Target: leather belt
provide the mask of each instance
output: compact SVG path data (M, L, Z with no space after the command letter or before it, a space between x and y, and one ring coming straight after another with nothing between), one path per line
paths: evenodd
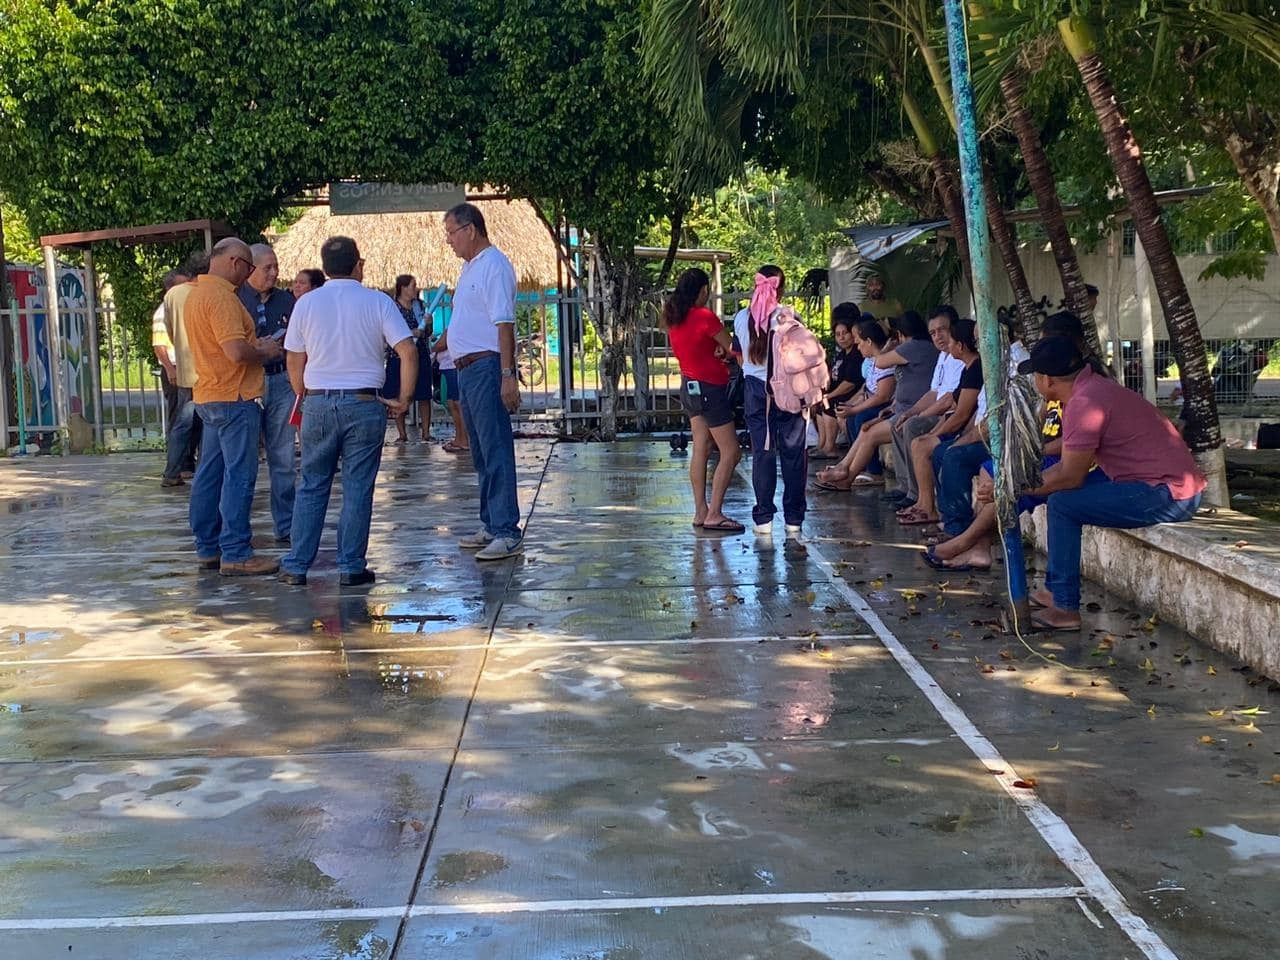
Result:
M496 357L500 355L497 351L477 351L455 359L455 369L460 370L464 369L474 363L489 357Z
M375 399L378 395L379 391L373 388L356 388L352 389L306 389L305 396L346 397L355 397L365 399Z

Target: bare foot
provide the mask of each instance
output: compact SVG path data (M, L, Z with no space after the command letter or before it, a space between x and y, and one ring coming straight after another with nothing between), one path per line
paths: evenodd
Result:
M946 558L949 564L955 566L967 565L975 569L989 569L992 564L992 556L989 546L980 545L957 553L953 557ZM941 557L940 548L935 548L935 555Z

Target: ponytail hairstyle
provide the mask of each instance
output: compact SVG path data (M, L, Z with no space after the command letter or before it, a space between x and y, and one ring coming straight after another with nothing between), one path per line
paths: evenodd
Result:
M883 348L888 340L888 335L882 325L875 319L859 321L853 328L860 339L871 341L879 348Z
M978 349L976 338L976 323L971 319L966 318L953 321L951 328L951 338L969 351L977 353Z
M748 310L749 344L747 351L748 360L755 364L764 364L768 346L769 321L778 304L778 300L784 291L785 279L784 272L777 265L767 264L760 267L755 277L755 287Z
M664 303L662 317L664 325L668 328L676 326L684 322L689 312L693 307L702 289L709 286L709 279L706 272L698 268L690 268L683 271L677 280L674 290Z

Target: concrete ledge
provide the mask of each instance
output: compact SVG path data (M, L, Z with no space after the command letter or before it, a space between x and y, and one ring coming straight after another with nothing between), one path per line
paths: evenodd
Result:
M1228 509L1202 514L1191 522L1128 530L1085 528L1082 544L1082 570L1085 576L1184 630L1269 677L1280 678L1280 526ZM1023 524L1041 551L1045 549L1047 520L1044 506Z

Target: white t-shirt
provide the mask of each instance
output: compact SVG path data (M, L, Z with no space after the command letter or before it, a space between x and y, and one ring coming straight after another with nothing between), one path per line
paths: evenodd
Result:
M469 354L485 351L497 352L499 348L498 324L515 322L516 275L509 259L495 247L489 246L463 265L453 300L453 310L447 336L447 348L454 361Z
M940 352L936 361L930 388L934 395L935 400L953 392L958 387L965 365L963 361L951 356L949 352Z
M410 337L404 318L391 298L383 292L363 287L359 282L347 277L332 280L298 300L290 320L284 342L286 351L306 353L307 359L304 376L305 387L309 389L346 389L381 388L385 379L386 345L393 346Z
M1017 369L1020 363L1030 357L1029 350L1019 341L1015 341L1010 344L1010 359L1009 372L1010 380L1018 375ZM979 392L975 417L979 420L985 417L987 409L987 397L985 383Z
M750 376L762 381L767 379L767 363L758 364L751 362L748 357L750 342L750 319L749 308L744 308L735 315L733 323L734 333L742 350L742 357L741 366L745 376Z

